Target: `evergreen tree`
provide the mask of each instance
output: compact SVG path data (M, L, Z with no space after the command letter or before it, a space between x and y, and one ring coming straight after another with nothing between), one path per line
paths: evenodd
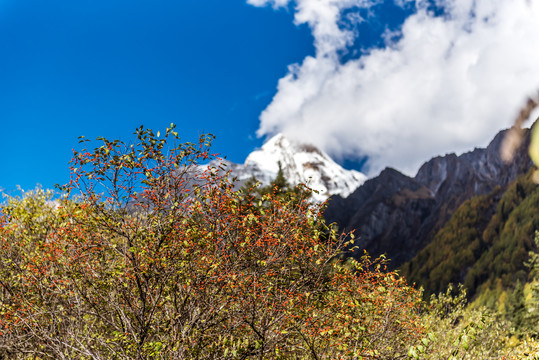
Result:
M282 163L278 160L278 167L279 169L277 174L274 180L272 181L271 186L277 193L283 192L289 190L289 186L284 174L282 167Z
M261 200L265 195L272 194L284 199L290 200L294 199L299 200L309 198L312 194L312 190L301 184L296 184L296 186L291 186L289 182L286 178L282 167L282 163L278 160L278 171L275 177L268 186L260 186L260 182L253 176L244 183L241 190L250 200L248 201Z

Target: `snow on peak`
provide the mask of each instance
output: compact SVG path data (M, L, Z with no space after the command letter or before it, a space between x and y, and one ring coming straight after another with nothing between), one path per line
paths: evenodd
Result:
M293 142L288 139L281 133L271 138L258 150L253 151L247 158L243 165L232 166L232 173L240 180L247 180L253 176L264 185L270 184L277 174L280 162L285 177L291 186L302 183L319 192L313 194L314 199L320 201L326 200L331 195L339 195L346 197L365 181L366 177L363 173L353 170L346 170L339 165L326 154L312 145Z

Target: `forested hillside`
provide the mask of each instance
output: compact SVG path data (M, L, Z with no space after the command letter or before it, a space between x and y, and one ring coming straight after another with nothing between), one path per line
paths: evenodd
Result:
M424 287L427 293L437 293L446 288L449 283L463 283L468 290L470 296L474 296L479 288L492 288L499 279L503 287L512 289L518 281L526 283L529 279L529 270L525 265L529 252L537 250L534 242L535 232L539 227L539 189L532 179L533 169L521 176L504 191L498 188L489 194L472 198L461 205L442 229L437 232L432 242L401 268L403 275L408 279Z
M499 190L489 195L478 196L463 203L453 215L449 221L435 236L431 243L418 253L413 259L402 266L401 271L406 278L424 288L426 294L434 294L444 290L451 283L455 284L463 283L467 270L473 266L485 251L487 246L482 237L483 232L494 212ZM475 289L469 289L469 294L472 295Z
M442 229L437 232L432 242L401 268L404 276L410 280L424 287L427 293L437 293L446 288L449 283L463 283L472 297L481 288L492 288L499 279L504 288L512 289L518 281L526 283L529 279L529 270L525 265L530 251L537 250L534 242L535 232L539 227L539 188L532 180L533 168L528 173L521 176L505 190L497 189L489 194L472 198L461 205Z

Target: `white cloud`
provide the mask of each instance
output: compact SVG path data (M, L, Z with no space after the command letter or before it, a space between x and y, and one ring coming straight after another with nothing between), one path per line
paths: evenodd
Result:
M356 8L368 8L383 1L384 0L295 0L296 5L295 10L295 24L308 24L312 31L315 42L317 57L334 56L336 51L344 48L353 42L355 35L353 31L339 27L339 22L341 19L341 11L345 9ZM276 8L288 6L291 0L247 0L248 3L257 6L263 6L270 5Z
M425 1L416 1L417 12L408 18L402 28L402 37L384 49L377 49L359 58L341 64L337 52L350 46L356 34L337 26L343 9L371 7L376 1L350 0L296 0L295 23L309 23L315 39L316 55L290 66L288 75L279 80L277 93L260 118L259 136L280 132L302 141L310 141L337 157L367 156L371 175L389 165L413 175L420 164L434 155L471 150L475 146L485 146L499 129L510 126L519 107L528 95L535 92L539 85L539 4L523 0L436 0L446 11L445 17L436 17L427 10ZM287 0L248 0L253 5L287 6ZM410 0L399 0L404 6Z

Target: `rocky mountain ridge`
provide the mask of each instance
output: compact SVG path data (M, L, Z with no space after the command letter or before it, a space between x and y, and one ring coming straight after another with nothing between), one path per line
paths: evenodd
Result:
M529 141L529 130L525 134L525 139L511 164L505 164L500 157L500 147L506 131L499 132L485 149L477 148L461 155L451 154L436 157L423 164L414 178L409 177L393 169L387 168L378 176L367 181L347 197L335 196L331 198L324 216L329 224L334 222L345 232L354 231L359 255L364 249L374 256L384 253L390 258L395 268L408 261L431 241L436 231L440 229L463 202L475 196L489 193L496 188L503 188L531 167L531 161L527 152Z

